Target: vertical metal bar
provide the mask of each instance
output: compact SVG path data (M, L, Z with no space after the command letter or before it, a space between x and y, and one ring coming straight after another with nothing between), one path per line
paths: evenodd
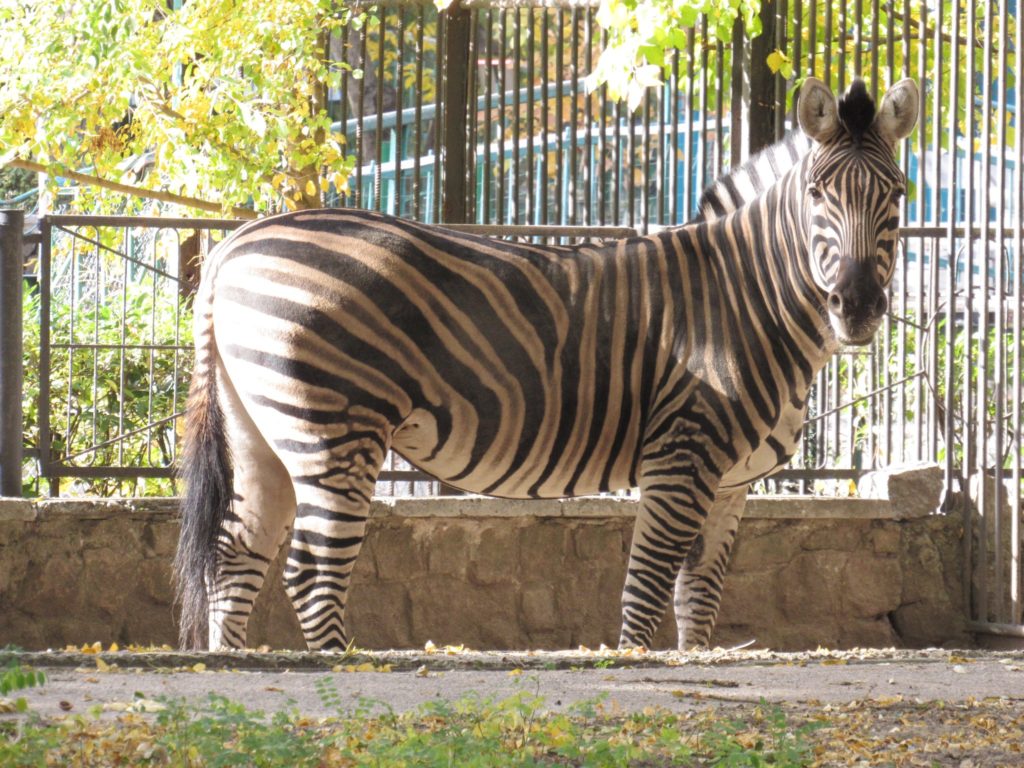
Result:
M951 3L949 73L947 143L950 153L946 244L948 255L948 268L946 286L948 313L946 325L945 350L946 367L944 371L946 402L943 427L946 449L944 467L946 488L951 489L957 473L956 452L955 413L957 376L955 370L958 305L956 281L957 257L956 227L958 215L958 165L955 154L958 130L959 52L959 3ZM972 572L971 561L972 547L970 542L973 526L970 504L963 501L959 510L964 524L962 547L965 565L962 584L962 596L972 618L974 613L971 607L971 590ZM967 490L965 483L960 482L961 498L966 499ZM947 493L947 499L955 503L956 497ZM940 145L936 143L936 154Z
M817 0L810 0L810 21L809 25L808 66L807 73L812 76L817 76L816 64L817 62L817 29L818 25Z
M569 123L570 127L569 140L570 146L568 160L568 185L566 189L568 216L563 215L563 221L569 224L577 224L577 194L576 179L581 170L579 166L579 114L586 120L589 131L590 120L589 105L584 98L583 109L580 109L579 76L580 46L579 24L580 20L578 9L575 5L570 12L572 58L571 59L571 94ZM583 189L588 190L586 172L583 171ZM562 106L560 97L559 104L559 127L562 119L561 110Z
M464 119L467 123L463 137L465 164L464 178L466 185L464 192L464 221L471 222L476 220L476 202L478 191L476 153L479 132L478 117L478 83L479 63L478 36L480 9L474 8L468 11L467 33L468 37L468 50L463 107Z
M802 58L803 60L803 0L794 0L794 21L792 33L793 48L792 57L794 64L794 72L797 77L802 77L804 72ZM797 113L797 97L794 93L792 100L790 124L794 129L798 126ZM814 36L813 28L810 35ZM815 5L812 0L812 10Z
M452 4L443 14L445 21L444 48L444 65L444 77L443 146L443 164L442 221L446 223L465 223L467 213L467 154L466 150L468 89L469 51L471 12L458 4Z
M1017 16L1013 66L1002 67L1003 72L1016 72L1015 89L1017 116L1014 135L1015 155L1014 176L1015 180L1014 259L1012 272L1013 288L1013 337L1012 394L1012 433L1015 437L1012 466L1012 488L1021 489L1024 456L1022 410L1022 353L1020 341L1022 337L1022 311L1024 304L1022 289L1024 282L1024 222L1024 141L1021 120L1021 75L1023 62L1021 56L1024 51L1024 25ZM1011 576L1009 606L1013 622L1024 622L1022 587L1024 583L1024 560L1022 560L1021 509L1021 493L1011 493L1010 560ZM1009 41L1004 38L1003 45L1007 46Z
M506 220L505 209L506 179L508 175L505 157L505 137L508 124L507 107L507 75L508 65L507 58L508 52L507 48L508 12L507 8L502 8L499 13L500 23L499 29L500 39L500 59L499 78L500 108L498 112L498 135L497 158L498 167L496 197L495 203L496 223L504 224L510 222Z
M535 125L535 110L533 85L535 81L536 31L535 13L532 5L526 8L528 34L527 38L526 77L527 110L526 115L526 157L527 165L526 210L525 214L527 223L537 223L535 218L536 214L535 184L536 178L534 153Z
M51 298L52 282L51 278L52 230L49 218L43 217L40 221L39 282L40 298L40 362L38 403L39 443L38 447L41 476L48 478L48 490L51 496L56 496L59 491L59 479L52 474L51 393L51 374L52 368L51 345Z
M679 145L680 106L679 64L681 51L675 50L672 57L672 68L670 80L671 102L671 144L667 151L669 160L669 188L671 203L671 224L677 225L682 223L683 218L680 214L679 197L679 164L677 158L680 150Z
M548 152L550 111L548 87L550 83L549 72L549 56L548 41L550 30L550 12L545 8L541 10L540 59L540 78L541 94L540 117L540 170L538 184L540 199L538 223L545 224L549 223L548 212L548 198L547 191L549 184ZM559 55L561 46L556 45L556 51ZM555 206L559 205L556 194Z
M641 187L639 191L641 230L646 235L650 222L649 192L650 186L651 134L651 102L650 95L652 90L648 87L645 91L642 104L642 111L643 117L641 155L640 161Z
M1004 579L1004 538L1007 532L1003 524L1003 508L1007 501L1005 497L1003 454L1004 446L1004 426L1007 389L1005 355L1005 287L1004 255L1008 255L1004 216L1006 207L1001 193L996 199L995 245L994 252L995 256L993 293L995 318L994 352L992 384L992 398L994 402L993 441L995 494L993 501L995 512L993 531L995 546L994 568L996 581L994 598L998 621L1009 623L1016 619L1006 608L1007 585ZM1007 108L1006 80L1007 68L1007 34L1008 14L1007 3L999 3L999 18L1000 40L997 53L998 89L996 101L997 190L1007 190L1006 168L1007 162L1006 122ZM986 44L988 60L993 59L993 12L990 4L986 29ZM992 104L991 99L986 102L986 113L991 113ZM1020 486L1016 486L1013 495L1020 496ZM988 219L987 206L984 219Z
M855 17L853 34L854 44L854 70L853 77L858 78L863 77L862 50L863 46L862 35L864 23L863 14L863 0L856 0L854 12ZM873 98L877 98L876 86L873 82L870 86ZM844 22L844 32L846 27Z
M716 151L715 176L722 174L725 168L725 129L724 106L726 92L724 59L725 55L725 46L719 40L716 44L716 91L715 95L716 107L715 111L717 143L716 141Z
M383 212L382 185L383 146L385 133L383 125L385 80L385 42L386 36L384 26L386 14L386 8L381 5L378 10L377 32L378 36L377 67L375 102L375 112L376 116L374 142L374 156L375 160L373 180L373 197L372 208Z
M699 190L705 189L710 182L708 165L709 164L707 119L708 89L707 44L709 33L709 29L707 17L703 15L701 23L701 34L702 38L700 64L701 75L699 113L701 117L700 132L700 141L698 148Z
M612 220L617 224L622 223L622 211L620 203L621 199L623 162L622 155L622 137L623 121L622 117L623 107L621 100L616 100L612 106L614 117L614 143L613 150L614 154L613 167L614 178L613 182L611 207Z
M694 71L695 29L690 27L687 31L687 94L685 102L686 117L684 123L686 128L684 158L683 220L688 220L693 214L699 192L693 189L694 185L699 178L694 160L694 139L695 135L694 116L694 90L695 86ZM738 127L742 110L734 108L734 128ZM742 37L742 25L737 18L736 28ZM737 108L741 103L741 98L736 100L734 92L733 105ZM736 164L738 159L733 155L730 159L731 163ZM737 146L734 140L733 147Z
M925 239L921 237L918 241L918 287L915 292L918 297L918 310L915 317L922 328L926 328L934 311L935 281L931 270L935 259L929 259L929 282L925 282ZM914 462L925 459L926 428L931 422L923 421L931 412L931 399L925 389L923 377L914 378L913 391L914 410L918 417L914 426ZM923 118L918 124L918 172L915 203L918 208L918 225L925 226L925 206L928 196L928 128ZM922 5L921 15L920 38L918 42L918 77L920 82L924 82L928 72L928 9ZM928 365L925 356L928 350L927 337L919 330L915 335L917 342L914 346L914 371L928 371ZM928 106L923 87L917 113L924 118ZM904 216L908 202L904 200L903 204ZM934 455L929 454L927 458L931 460ZM927 408L924 402L929 399Z
M398 44L395 81L396 102L395 111L395 145L392 150L392 156L394 163L394 211L396 215L403 216L403 202L404 198L402 182L402 165L405 158L403 127L403 120L402 116L406 103L405 97L408 90L405 86L406 22L406 5L398 5Z
M848 13L849 9L847 3L840 3L840 22L838 40L838 77L837 92L844 92L846 89L846 79L847 57L846 49L847 45L848 19ZM860 0L857 0L859 8Z
M513 9L514 19L514 34L513 57L514 61L513 104L512 171L510 187L510 219L512 223L521 223L520 218L521 211L519 202L520 190L520 86L522 80L521 70L522 54L522 7L517 6Z
M833 2L830 0L825 0L825 40L824 63L822 75L822 79L831 87L833 87L832 55L833 15Z
M982 153L980 211L972 204L972 224L977 216L981 218L981 239L978 250L979 287L978 296L981 306L978 313L978 347L975 409L973 415L976 427L975 466L978 476L978 506L981 512L982 529L978 541L978 561L983 563L979 581L979 597L983 612L980 619L985 622L989 609L988 548L993 516L989 514L989 506L997 513L996 505L988 499L987 477L988 431L988 299L989 228L988 213L989 139L990 120L991 40L986 39L982 66L981 107L981 133L979 137ZM968 132L968 162L974 165L974 129ZM984 18L986 38L990 28L989 21L990 4L986 3ZM968 3L968 14L975 12L973 3ZM973 70L970 82L976 83ZM970 24L970 30L976 30L975 24ZM971 103L976 103L972 93ZM972 54L975 46L971 44Z
M19 209L0 209L0 343L4 352L0 357L0 496L22 496L23 427L22 396L24 378L23 365L22 303L24 259L23 242L24 212Z
M491 153L492 141L492 128L494 67L493 35L494 29L494 8L487 8L485 28L486 41L484 54L486 61L484 70L486 74L485 95L483 154L482 195L482 205L479 219L480 223L491 223L491 211L492 179L493 170Z
M340 86L341 95L340 102L339 124L346 151L350 151L347 123L348 123L348 108L350 85L350 71L347 66L342 68ZM350 46L350 36L352 31L350 26L346 26L341 35L341 60L347 62L347 50ZM351 192L342 193L339 189L339 204L344 207L350 203Z
M416 64L415 68L414 123L413 174L413 191L412 198L414 219L422 221L421 198L421 190L422 176L421 171L422 137L423 76L424 72L424 47L425 5L418 5L418 17L415 52Z
M445 80L448 70L446 54L448 13L444 12L437 12L437 22L435 68L435 117L433 123L434 172L432 178L432 207L430 221L436 223L442 221L443 176L446 170L444 160L445 145L443 138L448 105L446 99L448 87ZM461 142L461 132L457 140Z
M356 138L356 169L355 207L363 207L362 180L362 167L365 155L364 150L364 122L366 87L366 76L359 78L357 113ZM365 71L367 60L369 25L367 20L360 31L360 67Z
M879 82L879 41L880 11L879 0L872 0L871 15L871 69L870 73L871 87L871 93L877 102L880 83ZM891 52L891 46L887 49ZM909 23L903 26L908 27Z
M772 76L774 96L774 141L779 141L783 136L785 129L786 104L785 81L781 73L776 73ZM775 25L775 46L778 51L785 52L787 47L786 36L786 27L788 12L787 0L778 0Z
M102 441L98 433L99 387L99 351L101 318L100 311L101 275L100 265L101 259L100 248L96 246L93 267L93 279L94 283L92 300L93 306L93 347L91 351L92 361L91 417L92 445L96 445ZM90 463L97 463L98 453L93 452L90 459ZM155 313L157 303L154 296L152 311ZM152 392L152 385L148 391Z
M593 120L594 97L584 93L583 98L584 110L586 117L586 130L584 139L585 143L583 157L584 202L582 223L586 225L594 221L591 208L593 202L592 197L592 187L595 177L600 181L600 173L594 174L593 170L596 165L592 162L593 142ZM581 19L584 26L584 66L587 73L592 72L593 58L592 60L593 41L592 37L593 23L592 13L588 10L584 10ZM579 11L574 7L574 16ZM578 74L574 71L574 82Z
M600 154L597 173L599 213L597 223L604 225L607 221L608 192L610 183L608 169L609 156L608 145L610 116L607 88L601 88L600 93ZM600 35L602 49L607 47L608 39L607 30L602 29ZM595 24L594 14L590 13L591 25Z
M668 148L667 139L668 135L667 112L670 99L664 83L659 89L657 103L658 118L657 147L655 154L657 159L656 172L657 204L657 222L661 225L666 224L667 196L667 176Z
M119 361L119 390L122 394L118 399L118 434L122 436L125 432L125 399L124 394L127 389L127 377L125 347L128 342L127 321L128 307L129 259L122 259L121 292L120 335ZM118 463L124 466L124 440L118 442ZM126 252L131 254L130 247L126 245Z

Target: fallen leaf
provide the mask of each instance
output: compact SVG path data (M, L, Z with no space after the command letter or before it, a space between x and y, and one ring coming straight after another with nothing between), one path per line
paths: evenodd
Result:
M58 705L61 710L66 712L71 710L74 706L70 702L65 700L61 700Z

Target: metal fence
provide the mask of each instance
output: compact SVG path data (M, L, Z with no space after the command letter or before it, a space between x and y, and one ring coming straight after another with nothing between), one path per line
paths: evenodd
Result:
M899 149L909 181L900 260L892 290L890 316L873 347L841 352L817 379L801 452L788 470L759 489L843 493L864 470L920 460L939 462L946 474L946 509L965 515L965 550L974 574L966 589L977 629L1021 635L1021 471L1022 143L1019 106L1022 38L1018 3L808 2L785 0L764 5L762 37L748 41L739 29L726 44L712 38L703 22L690 32L661 89L650 89L636 113L583 86L604 41L590 6L471 5L439 14L429 2L366 6L364 18L331 41L332 58L345 62L339 88L331 93L332 117L358 163L346 189L334 190L333 204L365 207L434 222L504 225L647 227L682 222L693 214L700 190L716 175L790 127L796 89L764 64L770 51L782 53L798 75L814 74L841 90L861 73L876 94L903 76L922 84L920 128ZM95 477L117 475L166 477L173 462L189 352L180 299L191 278L184 268L196 242L232 225L227 222L179 222L188 235L160 223L49 218L44 225L39 267L40 371L36 452L42 477ZM46 412L58 390L68 395L58 411ZM123 288L133 281L146 287L141 300ZM388 482L412 482L399 468ZM84 401L71 405L72 395L84 385ZM388 487L383 492L416 491L416 486Z

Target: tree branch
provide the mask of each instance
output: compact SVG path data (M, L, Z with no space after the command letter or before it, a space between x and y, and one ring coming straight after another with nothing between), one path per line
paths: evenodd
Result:
M223 206L214 202L167 192L118 183L103 178L69 170L61 170L58 175L86 185L95 186L131 196L151 199L215 213L224 213ZM32 161L15 158L7 163L7 167L18 168L39 173L51 173L50 169L45 165ZM235 206L230 209L230 213L237 218L248 219L257 219L257 213L252 210Z

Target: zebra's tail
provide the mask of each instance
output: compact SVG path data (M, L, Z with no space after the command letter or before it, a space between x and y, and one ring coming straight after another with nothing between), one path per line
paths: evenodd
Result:
M224 428L224 416L217 397L216 346L213 334L211 306L198 295L195 308L196 338L196 361L187 401L184 450L178 476L184 482L185 490L180 506L180 536L173 567L177 603L180 607L179 642L182 648L204 648L207 644L209 604L208 587L214 580L217 563L217 538L232 499L232 469Z

